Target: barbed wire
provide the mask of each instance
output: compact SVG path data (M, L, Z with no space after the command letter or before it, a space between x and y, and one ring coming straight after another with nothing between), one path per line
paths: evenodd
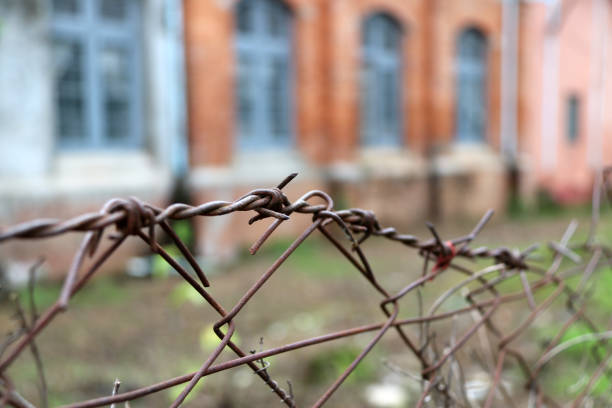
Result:
M245 364L289 407L297 407L292 386L285 390L269 375L265 358L368 332L377 333L359 355L311 406L320 407L326 403L365 357L389 331L394 331L422 367L418 378L422 391L416 406L471 407L459 352L478 334L479 341L487 344L490 355L482 358L491 377L483 407L492 407L498 399L515 406L502 378L505 366L513 362L521 370L531 406L562 406L547 393L539 380L543 367L568 347L562 338L572 325L582 323L589 327L590 333L584 339L574 340L575 344L590 342L591 356L598 365L571 406L577 407L590 398L589 394L598 378L607 373L612 354L601 356L598 346L606 346L611 332L602 329L587 313L587 295L592 286L587 282L606 265L610 265L612 249L595 238L599 218L601 195L607 184L608 170L596 176L591 226L587 240L579 245L569 245L577 224L572 222L559 242L549 242L549 249L554 255L551 263L546 269L529 258L538 246L534 245L522 251L501 247L469 247L490 219L494 211L488 211L468 234L444 241L431 223L426 224L433 238L423 239L381 225L373 212L360 209L335 210L332 198L324 191L312 190L292 203L282 190L297 174L291 174L274 188L256 189L234 201L214 201L195 206L176 203L162 209L135 198L109 200L99 212L84 214L68 220L41 219L0 230L0 244L6 241L48 238L72 232L85 232L84 237L68 271L57 301L39 316L34 311L29 321L24 315L20 331L0 345L0 402L15 407L30 407L34 405L22 397L7 374L8 367L29 347L37 356L35 340L39 333L67 308L70 300L129 237L137 237L148 245L152 252L161 256L220 316L212 328L221 341L197 371L134 390L119 392L119 382L115 382L111 395L66 405L71 408L97 407L137 399L181 384L188 383L170 407L179 407L203 377ZM319 231L360 273L381 296L379 307L386 318L380 322L334 332L266 350L246 352L231 339L237 329L234 319L293 252L315 232ZM191 252L170 225L170 221L203 216L224 216L235 212L253 212L249 224L269 218L275 219L249 250L254 255L281 224L298 215L310 215L313 220L228 311L207 290L211 283ZM417 251L423 260L421 276L394 293L381 285L361 245L373 237L387 239ZM571 317L535 358L515 346L516 342L542 313L550 308L562 295ZM465 277L433 301L427 313L423 310L420 288L452 269ZM526 301L528 313L518 326L508 331L493 316L501 308L519 301ZM417 296L420 304L415 317L399 320L400 301L410 294ZM162 231L172 240L190 267L185 267L158 242L158 235ZM462 294L468 306L445 312L438 311L445 301L458 292ZM441 348L443 334L432 330L432 322L453 321L453 329ZM457 259L477 259L492 260L492 265L479 270L456 263ZM506 293L499 289L502 284L514 278L520 279L522 291ZM462 315L474 322L458 337L455 322ZM46 384L41 364L37 364L43 390L40 404L46 406ZM237 357L222 363L215 363L224 349L230 349ZM348 245L330 229L335 225L341 230ZM541 302L536 301L535 292L549 293ZM578 286L568 284L570 278L582 276ZM562 261L566 259L572 264L568 267Z

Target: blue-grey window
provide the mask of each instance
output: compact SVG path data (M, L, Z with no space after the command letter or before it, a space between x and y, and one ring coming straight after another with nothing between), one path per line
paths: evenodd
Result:
M402 33L400 25L391 17L381 12L368 16L364 22L362 31L361 76L361 109L360 113L361 127L361 137L363 145L387 145L396 146L401 143L401 132L402 126L401 103L402 87L401 80L402 58L401 48L402 44Z
M578 139L580 131L580 101L578 95L570 95L567 100L566 115L566 133L568 140L572 143Z
M60 147L73 148L127 147L141 144L141 87L139 71L140 37L138 0L52 0L52 29L56 134Z
M291 65L291 12L281 0L242 0L236 5L235 18L235 45L237 68L236 93L237 129L240 146L251 148L277 146L285 146L290 143L292 130Z
M487 49L486 38L482 32L475 28L469 28L462 31L458 37L455 67L456 77L456 138L457 142L476 143L485 141L487 110L486 106L487 96Z

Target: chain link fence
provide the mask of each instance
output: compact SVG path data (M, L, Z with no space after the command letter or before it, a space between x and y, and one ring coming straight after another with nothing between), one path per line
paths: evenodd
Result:
M232 202L215 201L196 206L177 204L159 208L134 198L110 200L99 212L86 214L64 221L42 219L0 230L0 241L49 238L73 232L85 233L65 278L58 300L39 316L33 303L30 317L18 306L19 329L0 342L0 406L29 407L35 406L19 394L19 385L12 382L7 370L28 348L34 356L41 386L40 406L46 406L47 391L43 362L36 345L37 336L69 307L71 297L87 284L100 268L127 239L142 240L183 278L220 317L212 327L221 342L196 371L141 388L122 392L117 381L111 395L67 405L72 408L108 406L137 399L173 387L182 386L182 391L170 407L179 407L203 377L246 364L287 407L297 407L292 386L283 388L268 374L266 358L369 332L374 335L361 352L324 393L308 402L311 407L321 407L333 396L369 352L385 337L395 336L420 363L420 373L403 373L419 383L421 392L416 407L473 407L475 402L468 396L464 370L475 349L482 356L480 363L490 376L482 406L518 406L517 398L504 379L506 373L519 373L529 407L592 406L610 406L609 394L592 395L599 378L612 375L609 365L612 355L608 341L612 336L609 323L593 313L598 307L588 298L601 275L609 272L612 247L596 238L602 197L607 189L607 171L598 176L594 190L592 220L588 236L580 242L573 238L577 225L572 221L560 241L551 241L546 249L552 253L552 263L545 265L533 257L538 246L534 245L522 251L506 248L472 247L471 243L494 214L489 210L468 234L448 240L443 239L432 224L427 224L432 238L422 239L381 225L373 212L360 209L336 210L330 195L314 189L291 203L282 190L296 175L292 174L275 188L257 189ZM234 319L300 245L315 233L321 234L360 274L380 296L380 302L371 306L380 310L381 320L371 324L342 330L257 352L242 349L231 337L238 329ZM254 213L248 224L273 219L269 227L249 250L254 256L281 223L300 216L311 217L312 221L304 230L241 297L237 303L228 308L213 297L207 288L213 283L171 226L171 221L199 217L226 216L239 211ZM380 283L361 244L368 239L382 239L401 245L400 250L416 251L422 260L422 276L400 288L387 288ZM589 361L581 389L573 401L556 401L541 378L548 365L565 357L567 349L585 345ZM525 346L526 333L538 317L551 308L565 309L568 319L545 343ZM450 273L459 274L462 278L425 308L420 290L426 285L435 285ZM500 311L519 302L523 306L520 324L509 328ZM164 234L176 245L189 267L167 252L159 242L160 234ZM419 307L411 311L412 318L399 318L402 302L408 296L417 296ZM466 305L442 312L444 303L459 293ZM587 326L587 332L567 340L566 332L577 324ZM226 362L216 362L224 349L230 350L236 357ZM510 281L519 282L517 290L501 289ZM438 330L435 323L447 321L451 330ZM460 319L471 322L466 330L458 332Z

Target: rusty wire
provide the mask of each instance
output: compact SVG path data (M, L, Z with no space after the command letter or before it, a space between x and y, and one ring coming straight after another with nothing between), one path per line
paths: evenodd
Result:
M196 206L174 204L162 209L134 198L110 200L99 212L86 214L64 221L45 219L28 222L0 231L0 243L10 240L47 238L75 231L86 233L69 269L59 299L41 315L24 322L20 331L5 342L6 356L0 355L0 402L16 407L34 406L22 397L7 374L7 369L25 349L35 347L35 338L58 314L66 309L72 296L81 289L104 263L130 236L139 238L164 259L221 316L212 328L221 341L197 371L134 390L120 392L117 381L111 395L67 405L72 408L98 407L136 399L182 384L188 383L171 406L178 408L202 377L247 364L287 407L296 407L292 388L286 392L268 373L264 358L368 332L376 333L359 355L311 406L322 407L380 340L390 332L395 332L411 354L420 361L421 371L417 378L422 388L417 407L444 406L470 407L459 352L478 334L483 350L488 348L491 355L482 357L483 363L491 377L483 407L491 407L500 401L509 406L515 405L502 377L507 366L513 364L521 370L531 406L562 406L547 392L538 379L545 365L564 351L563 336L571 326L580 322L589 327L590 333L573 342L595 342L590 352L598 367L588 377L587 384L572 404L574 408L582 405L600 376L609 372L610 352L603 357L597 347L606 346L612 332L600 327L587 315L586 302L590 287L588 282L597 270L610 264L612 249L594 238L599 219L601 193L606 187L608 173L604 172L595 179L591 228L585 244L569 245L577 226L572 222L561 240L548 244L555 257L549 267L545 268L528 258L537 246L521 251L506 248L470 247L471 243L489 220L494 212L488 211L469 234L443 242L433 225L427 224L433 238L425 240L381 226L373 212L360 209L335 210L330 195L314 189L291 203L282 190L297 174L292 174L275 188L258 189L232 202L215 201ZM234 318L290 255L317 229L361 274L381 296L380 307L385 319L377 323L343 330L256 352L245 352L231 338L237 329ZM249 224L268 218L275 220L249 250L254 255L280 224L298 214L312 215L312 222L272 264L228 311L207 290L211 282L188 249L171 227L169 221L202 216L223 216L237 211L254 212ZM383 288L360 245L371 237L385 238L416 250L423 259L422 276L395 292ZM542 313L562 297L570 317L560 330L535 356L515 347L516 342ZM420 288L441 274L453 270L466 277L436 299L427 312L420 307L417 316L398 320L401 299L410 294L420 297ZM493 318L496 312L511 303L525 300L529 312L518 326L508 331ZM193 275L158 243L156 226L169 236L193 270ZM459 291L469 305L452 311L438 312L441 305ZM493 261L490 266L477 270L455 263L460 258L472 260L478 258ZM444 342L441 334L432 330L432 323L446 320L453 323L453 328ZM520 277L522 291L503 293L498 286L514 277ZM456 323L459 317L472 318L474 323L462 334L457 336ZM219 354L227 348L237 355L233 360L215 364ZM348 246L329 229L334 224L340 228L348 242ZM566 282L574 276L583 276L576 289ZM549 293L539 304L535 292ZM103 241L111 242L104 248L100 245Z

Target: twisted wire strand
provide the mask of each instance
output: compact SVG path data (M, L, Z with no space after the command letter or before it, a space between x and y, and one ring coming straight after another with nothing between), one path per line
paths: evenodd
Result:
M127 229L129 233L134 234L135 229L148 228L170 220L180 220L203 216L207 217L228 215L234 212L259 212L255 221L271 217L283 221L288 220L291 213L309 214L331 218L339 217L353 234L363 234L358 243L363 242L371 236L379 236L438 256L446 248L434 239L422 240L413 235L400 233L393 227L382 227L372 211L355 208L345 210L327 211L325 205L313 205L301 199L291 203L283 192L277 188L255 190L234 201L212 201L195 206L179 203L170 205L164 209L152 205L132 197L128 199L112 199L98 212L83 214L67 220L49 219L41 219L25 222L11 227L0 229L0 243L13 239L24 239L47 238L71 232L101 231L113 225L120 231ZM492 258L513 268L526 268L525 261L526 254L514 252L506 247L491 249L484 246L474 249L464 246L457 252L456 256L468 258ZM453 245L470 242L470 235L452 240ZM145 210L151 211L155 217L145 214ZM489 212L483 218L489 219L493 212Z

